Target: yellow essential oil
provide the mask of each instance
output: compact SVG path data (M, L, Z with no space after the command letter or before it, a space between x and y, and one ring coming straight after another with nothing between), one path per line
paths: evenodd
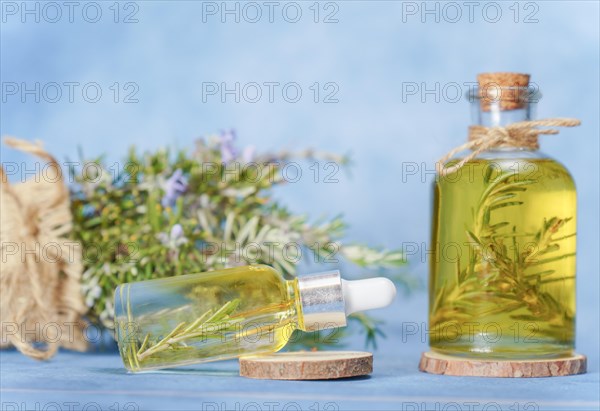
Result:
M338 270L287 280L275 269L264 265L251 265L204 273L185 275L121 285L115 290L115 327L119 350L126 368L131 371L141 371L235 358L242 356L276 352L285 346L296 329L309 331L345 326L347 314L360 310L383 307L391 302L395 289L389 280L380 278L354 281L341 280ZM357 293L372 286L372 293L366 293L373 299L365 302L363 296ZM387 293L388 298L380 298Z
M478 87L466 95L471 99L474 124L470 132L486 130L488 134L470 135L474 152L462 155L447 162L449 172L441 172L434 184L432 230L432 255L430 262L429 295L429 337L432 350L449 355L487 359L537 359L562 357L572 353L575 335L576 215L576 187L568 171L559 163L539 152L537 137L523 134L509 135L508 125L532 120L535 103L540 99L541 95L528 89L529 75L514 73L485 73L478 76Z
M545 358L568 355L574 347L575 298L576 196L574 183L566 169L555 161L543 158L523 159L481 159L468 162L459 172L440 179L434 187L433 243L436 248L435 256L431 260L430 295L430 345L435 350L447 354L501 358Z
M160 368L167 364L183 365L195 362L194 354L210 357L214 360L229 358L253 352L257 353L277 351L284 346L291 333L299 324L298 308L295 303L296 283L283 281L274 269L264 266L229 269L225 275L220 272L207 273L201 277L187 275L165 280L148 281L143 283L124 284L117 289L116 329L122 357L127 368L134 371L145 369Z

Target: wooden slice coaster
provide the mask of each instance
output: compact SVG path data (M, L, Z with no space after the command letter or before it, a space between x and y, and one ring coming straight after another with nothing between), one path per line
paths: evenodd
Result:
M296 380L308 380L335 379L367 375L373 371L373 357L371 353L365 352L337 351L322 351L320 352L287 352L261 356L244 357L240 358L240 375L245 377L259 379Z
M526 377L548 377L574 375L586 373L587 359L584 355L574 354L569 357L553 359L527 360L485 360L454 357L430 351L422 354L419 366L419 371L435 374L458 376L499 377L515 378Z

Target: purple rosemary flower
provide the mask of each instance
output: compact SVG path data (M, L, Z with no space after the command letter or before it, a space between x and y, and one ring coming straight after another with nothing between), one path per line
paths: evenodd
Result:
M251 146L246 146L243 150L242 155L242 159L245 165L246 164L254 161L256 148L255 146L249 145Z
M231 129L227 131L222 131L219 140L220 144L221 158L223 163L228 163L232 161L236 158L238 154L234 144L236 137L235 131Z
M171 229L169 235L165 232L160 232L157 236L161 243L166 246L173 250L177 250L180 246L188 241L184 234L182 226L179 224L174 224Z
M181 169L177 169L166 181L164 185L164 189L165 193L161 200L161 204L165 207L174 205L178 197L182 195L186 190L188 186L188 182Z

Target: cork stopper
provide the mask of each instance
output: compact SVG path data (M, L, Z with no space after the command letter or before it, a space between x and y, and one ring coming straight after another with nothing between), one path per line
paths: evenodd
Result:
M482 73L477 76L481 109L484 111L491 111L492 108L504 111L519 109L524 108L527 104L528 91L530 75L528 74L505 72L497 72L495 73Z

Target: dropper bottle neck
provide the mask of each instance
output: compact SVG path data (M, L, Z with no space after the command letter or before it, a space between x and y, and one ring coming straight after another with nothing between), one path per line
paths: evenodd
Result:
M325 272L299 277L294 281L293 288L298 316L298 328L305 331L315 331L346 326L346 317L353 313L371 309L382 308L390 304L396 296L396 290L394 284L389 279L380 277L368 279L349 281L341 279L339 270Z
M338 270L334 270L310 275L302 276L297 279L298 283L298 299L302 316L302 330L307 331L313 331L346 326L346 321L345 304L340 273Z

